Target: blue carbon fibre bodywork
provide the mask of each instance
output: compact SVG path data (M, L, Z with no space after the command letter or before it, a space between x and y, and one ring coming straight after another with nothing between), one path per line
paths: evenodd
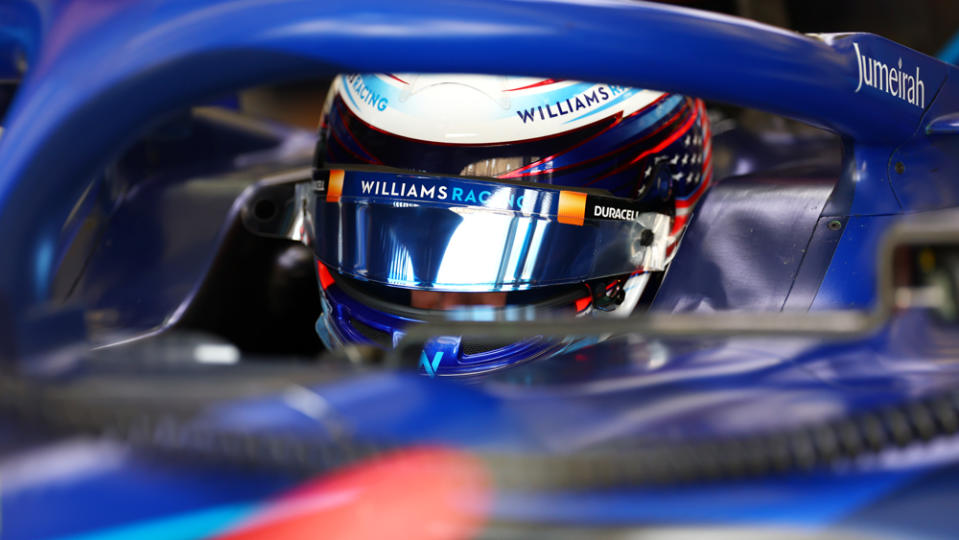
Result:
M652 308L676 312L689 311L749 310L755 311L807 310L817 292L829 261L815 258L817 248L832 241L823 255L831 258L840 233L828 231L828 238L815 236L818 221L835 186L835 171L780 171L774 176L728 178L711 188L692 219L679 251L657 294Z

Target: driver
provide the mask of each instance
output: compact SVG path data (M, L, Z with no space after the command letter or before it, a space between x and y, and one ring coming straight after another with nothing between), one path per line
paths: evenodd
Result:
M580 317L627 316L650 297L672 257L695 204L711 181L709 125L703 101L680 95L614 85L562 80L475 75L352 74L335 77L325 105L316 154L315 192L310 208L323 312L315 327L328 348L357 343L394 347L408 325L420 323L443 311L463 306L484 306L495 310L526 306L565 310ZM461 375L481 373L576 348L575 341L533 337L513 343L473 343L455 336L438 336L426 344L421 367L431 375Z

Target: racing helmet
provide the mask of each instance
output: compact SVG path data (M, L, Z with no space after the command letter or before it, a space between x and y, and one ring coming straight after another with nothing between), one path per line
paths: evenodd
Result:
M309 215L323 310L315 329L329 349L353 343L395 347L409 325L421 323L451 308L481 310L537 309L566 311L577 316L627 316L638 306L651 276L664 272L675 251L693 207L711 181L709 125L703 101L676 94L615 85L563 80L474 75L346 74L336 77L326 98L317 147ZM480 373L582 347L583 341L538 337L510 343L472 343L457 336L438 336L425 344L419 367L432 376Z

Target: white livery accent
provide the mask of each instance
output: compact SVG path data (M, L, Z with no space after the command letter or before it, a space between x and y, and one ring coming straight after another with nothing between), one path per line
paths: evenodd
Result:
M413 139L444 144L490 144L521 141L554 135L578 128L617 114L628 115L650 104L664 94L659 92L612 85L565 81L555 82L532 78L474 75L416 75L351 74L340 76L335 80L331 95L341 95L347 107L362 120L390 133Z
M918 64L915 69L915 76L902 70L903 66L902 58L898 58L898 64L891 66L873 58L868 57L860 51L859 44L854 42L853 45L857 59L858 73L858 84L854 92L858 93L865 85L886 93L921 109L925 108L925 101L924 84L920 77L920 69Z

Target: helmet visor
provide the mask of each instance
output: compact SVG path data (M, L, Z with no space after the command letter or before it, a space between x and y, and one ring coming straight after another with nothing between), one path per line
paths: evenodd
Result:
M421 290L490 292L523 290L535 286L568 284L643 270L662 270L667 260L665 251L671 218L666 214L644 211L635 202L593 190L560 189L546 185L460 177L451 177L382 170L317 170L309 204L314 229L311 241L317 258L328 267L348 276L387 285Z

